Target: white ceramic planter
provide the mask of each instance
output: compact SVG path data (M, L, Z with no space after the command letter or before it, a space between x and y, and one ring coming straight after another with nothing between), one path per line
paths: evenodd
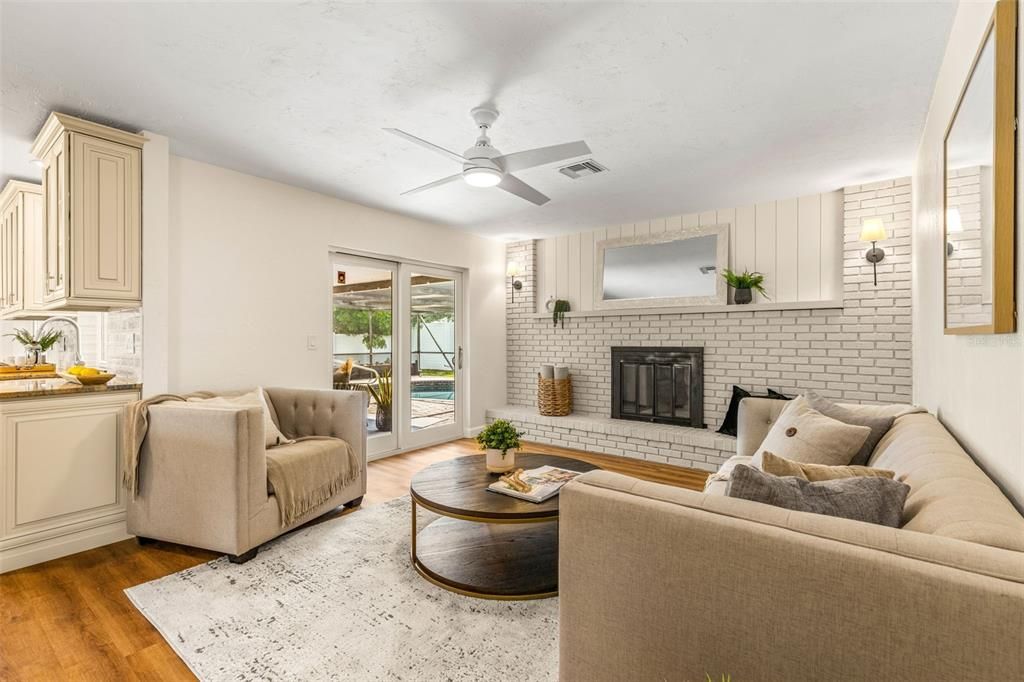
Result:
M504 473L515 468L515 461L516 449L512 448L504 452L498 449L485 449L486 463L486 467L489 472L496 473Z

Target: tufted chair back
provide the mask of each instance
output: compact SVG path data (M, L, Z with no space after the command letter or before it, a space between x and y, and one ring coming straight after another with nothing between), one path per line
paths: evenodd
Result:
M362 460L365 453L361 451L366 440L367 394L363 391L318 390L273 387L265 389L274 418L283 434L291 439L312 436L321 436L345 439L355 450Z

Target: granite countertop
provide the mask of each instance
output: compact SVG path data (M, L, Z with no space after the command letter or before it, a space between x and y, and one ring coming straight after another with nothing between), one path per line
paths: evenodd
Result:
M91 386L84 386L69 382L61 378L0 381L0 401L45 397L55 397L91 393L107 393L115 391L123 391L140 390L143 385L134 380L116 377L105 385Z

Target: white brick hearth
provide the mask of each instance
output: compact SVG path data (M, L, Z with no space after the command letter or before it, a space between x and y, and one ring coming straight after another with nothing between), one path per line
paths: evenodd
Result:
M770 388L793 395L812 388L831 398L854 402L909 402L911 397L911 350L910 182L907 178L844 189L843 307L795 309L760 309L756 304L711 312L635 312L631 314L566 317L564 329L536 315L536 241L509 243L507 256L523 264L523 289L516 292L514 304L507 292L508 405L488 409L488 421L498 416L512 419L530 440L711 470L734 452L734 440L715 433L727 408L733 383L759 394ZM705 351L705 430L610 420L610 348L614 346L702 346ZM567 364L573 376L574 414L568 417L541 417L536 414L536 370L541 363ZM858 241L861 222L866 217L882 217L891 238L879 244L887 254L878 267L878 287L873 286L871 266L863 257L868 246Z
M713 471L723 459L735 454L736 439L710 430L615 419L594 414L574 414L563 417L548 417L539 415L535 407L508 405L486 411L488 422L498 418L511 420L519 429L527 431L527 440L586 451L631 457Z

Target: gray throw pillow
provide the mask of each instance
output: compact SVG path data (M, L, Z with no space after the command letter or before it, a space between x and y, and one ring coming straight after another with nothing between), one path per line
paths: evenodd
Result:
M836 404L813 391L808 391L805 395L808 404L815 410L831 418L849 425L866 426L870 428L870 433L858 453L848 464L858 466L866 466L878 443L892 426L894 421L894 417L879 417L860 414Z
M735 467L730 478L728 496L767 504L795 511L810 512L899 528L905 500L911 488L906 484L889 478L861 477L812 482L794 477L777 477L741 463Z

